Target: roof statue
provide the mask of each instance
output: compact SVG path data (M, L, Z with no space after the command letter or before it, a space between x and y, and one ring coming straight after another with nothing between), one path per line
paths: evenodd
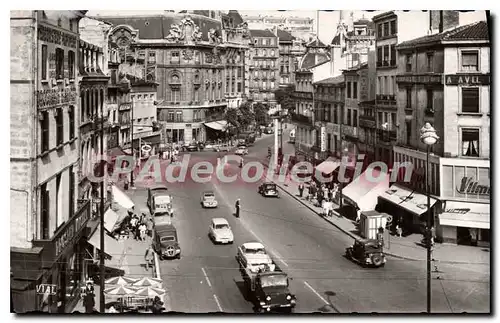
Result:
M202 40L202 34L200 30L199 26L197 26L189 15L187 15L181 20L179 24L172 24L169 31L169 35L165 39L176 42L182 41L193 42L197 42Z

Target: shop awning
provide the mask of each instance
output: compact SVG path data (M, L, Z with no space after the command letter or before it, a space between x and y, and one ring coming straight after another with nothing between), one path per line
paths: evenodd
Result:
M105 233L104 240L104 253L109 256L113 259L112 263L116 263L116 259L120 259L122 255L124 250L124 246L119 242L113 238L106 234ZM100 225L97 229L93 234L88 240L88 243L92 245L95 249L101 250L100 239L101 236L100 231Z
M377 204L378 196L389 188L389 182L390 178L389 174L373 168L369 168L343 189L343 197L345 198L358 207L362 211L374 210Z
M468 202L450 201L446 201L444 207L444 212L439 215L439 222L441 225L461 227L485 229L490 229L490 204Z
M112 185L112 189L113 201L117 203L121 206L126 209L131 209L134 205L133 201L122 191L117 187Z
M341 165L341 161L339 160L334 159L336 158L330 157L328 159L324 161L316 167L316 170L322 173L326 174L330 174Z
M105 228L108 232L112 232L114 226L117 221L119 216L116 212L111 209L109 209L105 212L104 217L104 226Z
M404 187L397 184L394 184L387 190L379 196L383 199L400 206L405 209L417 215L421 215L427 211L427 195L419 193ZM438 201L431 197L430 202L431 207Z
M222 131L226 129L227 125L227 121L223 120L219 120L221 121L216 121L205 123L204 125L210 128L215 130Z

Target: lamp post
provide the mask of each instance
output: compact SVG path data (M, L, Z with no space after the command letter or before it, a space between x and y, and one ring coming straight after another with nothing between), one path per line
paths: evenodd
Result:
M431 313L431 247L432 249L431 240L431 229L432 221L430 207L430 192L429 169L429 165L430 147L436 143L439 138L437 135L435 130L430 123L425 123L425 125L421 128L420 133L421 134L420 139L427 147L426 170L426 182L427 204L427 223L426 227L427 249L427 313Z

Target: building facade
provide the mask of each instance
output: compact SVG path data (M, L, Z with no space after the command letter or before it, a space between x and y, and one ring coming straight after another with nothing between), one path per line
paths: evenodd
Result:
M404 42L398 46L399 56L397 81L398 87L398 120L401 125L398 136L398 145L394 149L394 161L409 161L415 164L417 174L425 174L425 147L419 138L419 130L427 121L434 126L440 139L431 149L431 193L437 201L434 211L437 236L443 241L473 244L488 244L490 240L489 206L490 196L490 98L490 49L488 25L483 21L453 29L437 34ZM425 183L422 176L401 185L425 194Z
M279 86L279 50L278 37L268 30L250 30L251 39L250 48L250 99L254 102L261 103L269 108L275 104L274 92Z
M304 42L294 37L288 31L276 28L273 29L274 34L278 37L279 49L279 87L289 87L294 85L294 73L298 66L298 62L299 60L305 52Z
M85 11L37 11L11 11L11 207L11 270L13 274L11 286L15 311L21 313L33 310L64 312L78 300L81 282L83 278L83 254L80 249L85 239L85 228L90 216L90 202L86 200L77 202L79 155L78 130L80 115L78 98L79 88L77 73L78 62L84 58L80 57L78 26L79 20L85 15ZM40 293L41 284L53 284L57 286L55 295Z

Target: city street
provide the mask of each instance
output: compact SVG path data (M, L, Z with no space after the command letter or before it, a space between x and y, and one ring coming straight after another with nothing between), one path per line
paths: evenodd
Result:
M280 199L261 197L257 192L258 183L220 183L214 178L206 184L195 183L186 175L186 183L167 183L174 198L175 222L183 255L180 260L165 260L160 263L164 287L169 291L172 311L196 313L220 311L242 313L252 312L252 305L245 298L235 256L238 245L251 241L261 241L276 260L279 266L292 277L290 289L298 297L296 312L304 313L311 312L339 313L352 312L424 312L426 307L426 271L425 262L414 262L390 257L385 268L376 269L362 268L343 257L345 248L353 243L352 239L314 214L292 197L282 192ZM489 310L489 273L482 268L478 269L470 267L459 268L451 265L439 265L444 280L433 280L432 293L432 312L484 312ZM209 223L212 217L224 217L229 221L235 236L234 245L219 246L212 243L207 236ZM267 155L267 147L273 145L273 136L267 136L251 147L245 161L259 160ZM218 209L202 209L200 203L201 192L213 189L219 202ZM216 164L217 152L192 152L190 165L203 160ZM138 189L130 192L139 209L147 210L145 205L147 193L138 182ZM242 212L239 220L232 216L236 198L241 198ZM226 170L227 177L239 172L238 164L231 164Z

